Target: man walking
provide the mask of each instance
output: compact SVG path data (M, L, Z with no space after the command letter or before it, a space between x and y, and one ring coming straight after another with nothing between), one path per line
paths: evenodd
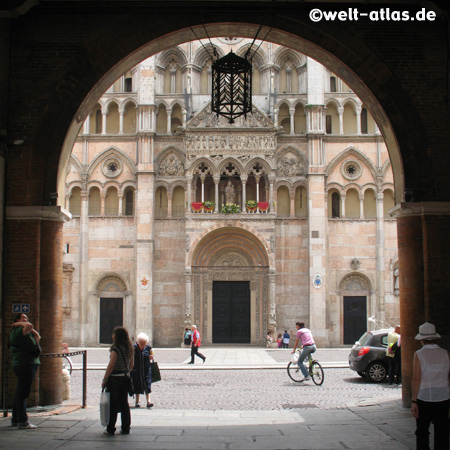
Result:
M197 329L196 325L192 325L191 328L192 333L191 334L191 340L192 338L191 347L191 361L187 364L194 364L194 357L195 355L202 359L204 364L205 360L206 362L206 357L198 351L199 348L201 344L201 340L199 331Z
M397 363L399 361L395 357L396 350L398 346L398 341L400 337L401 329L399 324L388 335L388 346L386 350L386 355L388 358L388 372L389 384L392 385L396 377L397 380L397 384L399 384L399 375Z
M302 322L296 322L297 333L294 348L291 354L294 354L299 343L301 340L301 346L302 350L299 357L298 362L298 366L305 378L301 381L308 381L311 379L308 370L303 363L307 356L312 353L316 352L316 346L311 332L309 329L305 328L305 324Z

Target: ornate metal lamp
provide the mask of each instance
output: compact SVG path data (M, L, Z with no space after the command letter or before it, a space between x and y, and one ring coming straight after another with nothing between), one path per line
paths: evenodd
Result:
M211 105L212 111L225 117L229 120L229 123L234 123L234 119L243 115L245 116L252 111L252 64L245 58L240 57L231 51L229 54L215 61L212 65L212 100Z

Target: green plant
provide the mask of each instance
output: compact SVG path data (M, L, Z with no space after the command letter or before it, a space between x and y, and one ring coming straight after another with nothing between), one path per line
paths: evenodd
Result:
M257 202L254 200L250 200L246 201L246 206L249 208L253 209L257 208Z
M215 202L213 201L204 201L203 204L204 207L208 209L213 209L215 206Z
M226 214L240 213L241 212L240 207L236 204L227 204L223 206L221 210L221 213Z

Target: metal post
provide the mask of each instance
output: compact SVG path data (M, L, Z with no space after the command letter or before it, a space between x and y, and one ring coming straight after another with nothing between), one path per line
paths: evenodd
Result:
M87 384L87 352L85 349L83 352L83 378L82 399L82 408L86 408Z

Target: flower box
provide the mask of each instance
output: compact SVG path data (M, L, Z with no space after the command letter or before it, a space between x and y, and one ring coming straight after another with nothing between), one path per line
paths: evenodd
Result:
M258 207L259 211L264 212L268 211L269 207L269 202L258 202Z
M192 202L191 204L191 208L193 212L201 212L203 209L203 203L201 202Z
M213 201L206 201L204 202L203 203L203 210L206 212L212 212L214 210L215 206L215 202Z

